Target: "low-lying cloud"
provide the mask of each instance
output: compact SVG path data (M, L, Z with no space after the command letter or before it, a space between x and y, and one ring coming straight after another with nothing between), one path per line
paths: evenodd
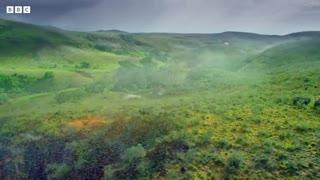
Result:
M190 32L209 33L225 31L247 31L260 33L277 34L283 34L296 31L309 30L320 30L320 25L317 21L320 14L320 0L211 0L67 0L23 0L1 0L0 6L19 4L24 3L32 6L32 15L9 16L4 14L3 8L1 16L8 18L12 18L39 24L51 25L74 30L120 29L132 32Z

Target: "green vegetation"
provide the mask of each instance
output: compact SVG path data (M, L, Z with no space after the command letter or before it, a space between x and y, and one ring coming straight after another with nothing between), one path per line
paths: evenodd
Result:
M246 33L227 32L219 34L133 34L122 32L71 32L53 28L34 26L0 19L0 179L320 179L320 163L319 155L320 143L320 110L314 106L319 105L320 87L320 33L314 32L281 36L269 36Z

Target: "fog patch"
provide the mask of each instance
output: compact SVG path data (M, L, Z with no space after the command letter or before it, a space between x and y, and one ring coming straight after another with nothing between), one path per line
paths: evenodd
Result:
M140 99L143 97L141 95L131 94L127 94L123 96L123 99L126 100L136 99Z

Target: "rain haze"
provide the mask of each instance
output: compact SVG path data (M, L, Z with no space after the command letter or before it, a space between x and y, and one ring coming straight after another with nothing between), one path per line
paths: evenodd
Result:
M320 0L0 0L0 180L21 179L39 180L62 179L68 180L85 179L91 180L192 179L320 179L320 17Z
M131 32L169 32L192 33L210 33L228 31L241 31L272 34L284 34L298 31L315 30L319 30L320 24L316 22L320 14L320 1L316 0L245 0L241 1L235 0L143 0L69 0L71 1L59 0L54 1L46 0L5 0L0 2L2 6L1 15L6 18L38 24L55 26L71 30L87 31L103 29L118 29ZM32 14L28 15L4 15L6 5L32 5Z

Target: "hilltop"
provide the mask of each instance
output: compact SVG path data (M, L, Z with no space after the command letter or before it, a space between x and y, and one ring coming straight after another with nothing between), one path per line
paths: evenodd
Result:
M191 58L195 58L200 57L204 59L209 59L202 56L216 56L216 61L225 61L228 65L234 64L234 68L238 68L244 64L249 57L256 55L260 53L268 48L291 41L299 40L302 38L319 38L320 32L303 32L295 33L283 36L267 35L263 35L251 33L235 32L228 32L213 34L181 34L159 33L129 33L117 30L90 32L73 32L51 27L44 27L4 20L0 20L0 25L0 52L0 60L9 59L14 62L21 61L25 62L32 60L40 63L27 62L34 66L39 63L51 66L67 62L72 64L83 61L83 55L88 57L99 51L102 60L95 61L100 64L106 64L108 59L116 59L108 57L124 56L142 58L150 55L178 57L187 61L191 61ZM51 56L59 52L60 56L57 60ZM48 58L44 56L49 56L50 62L46 62ZM65 52L65 49L72 49ZM194 57L194 54L200 54Z

